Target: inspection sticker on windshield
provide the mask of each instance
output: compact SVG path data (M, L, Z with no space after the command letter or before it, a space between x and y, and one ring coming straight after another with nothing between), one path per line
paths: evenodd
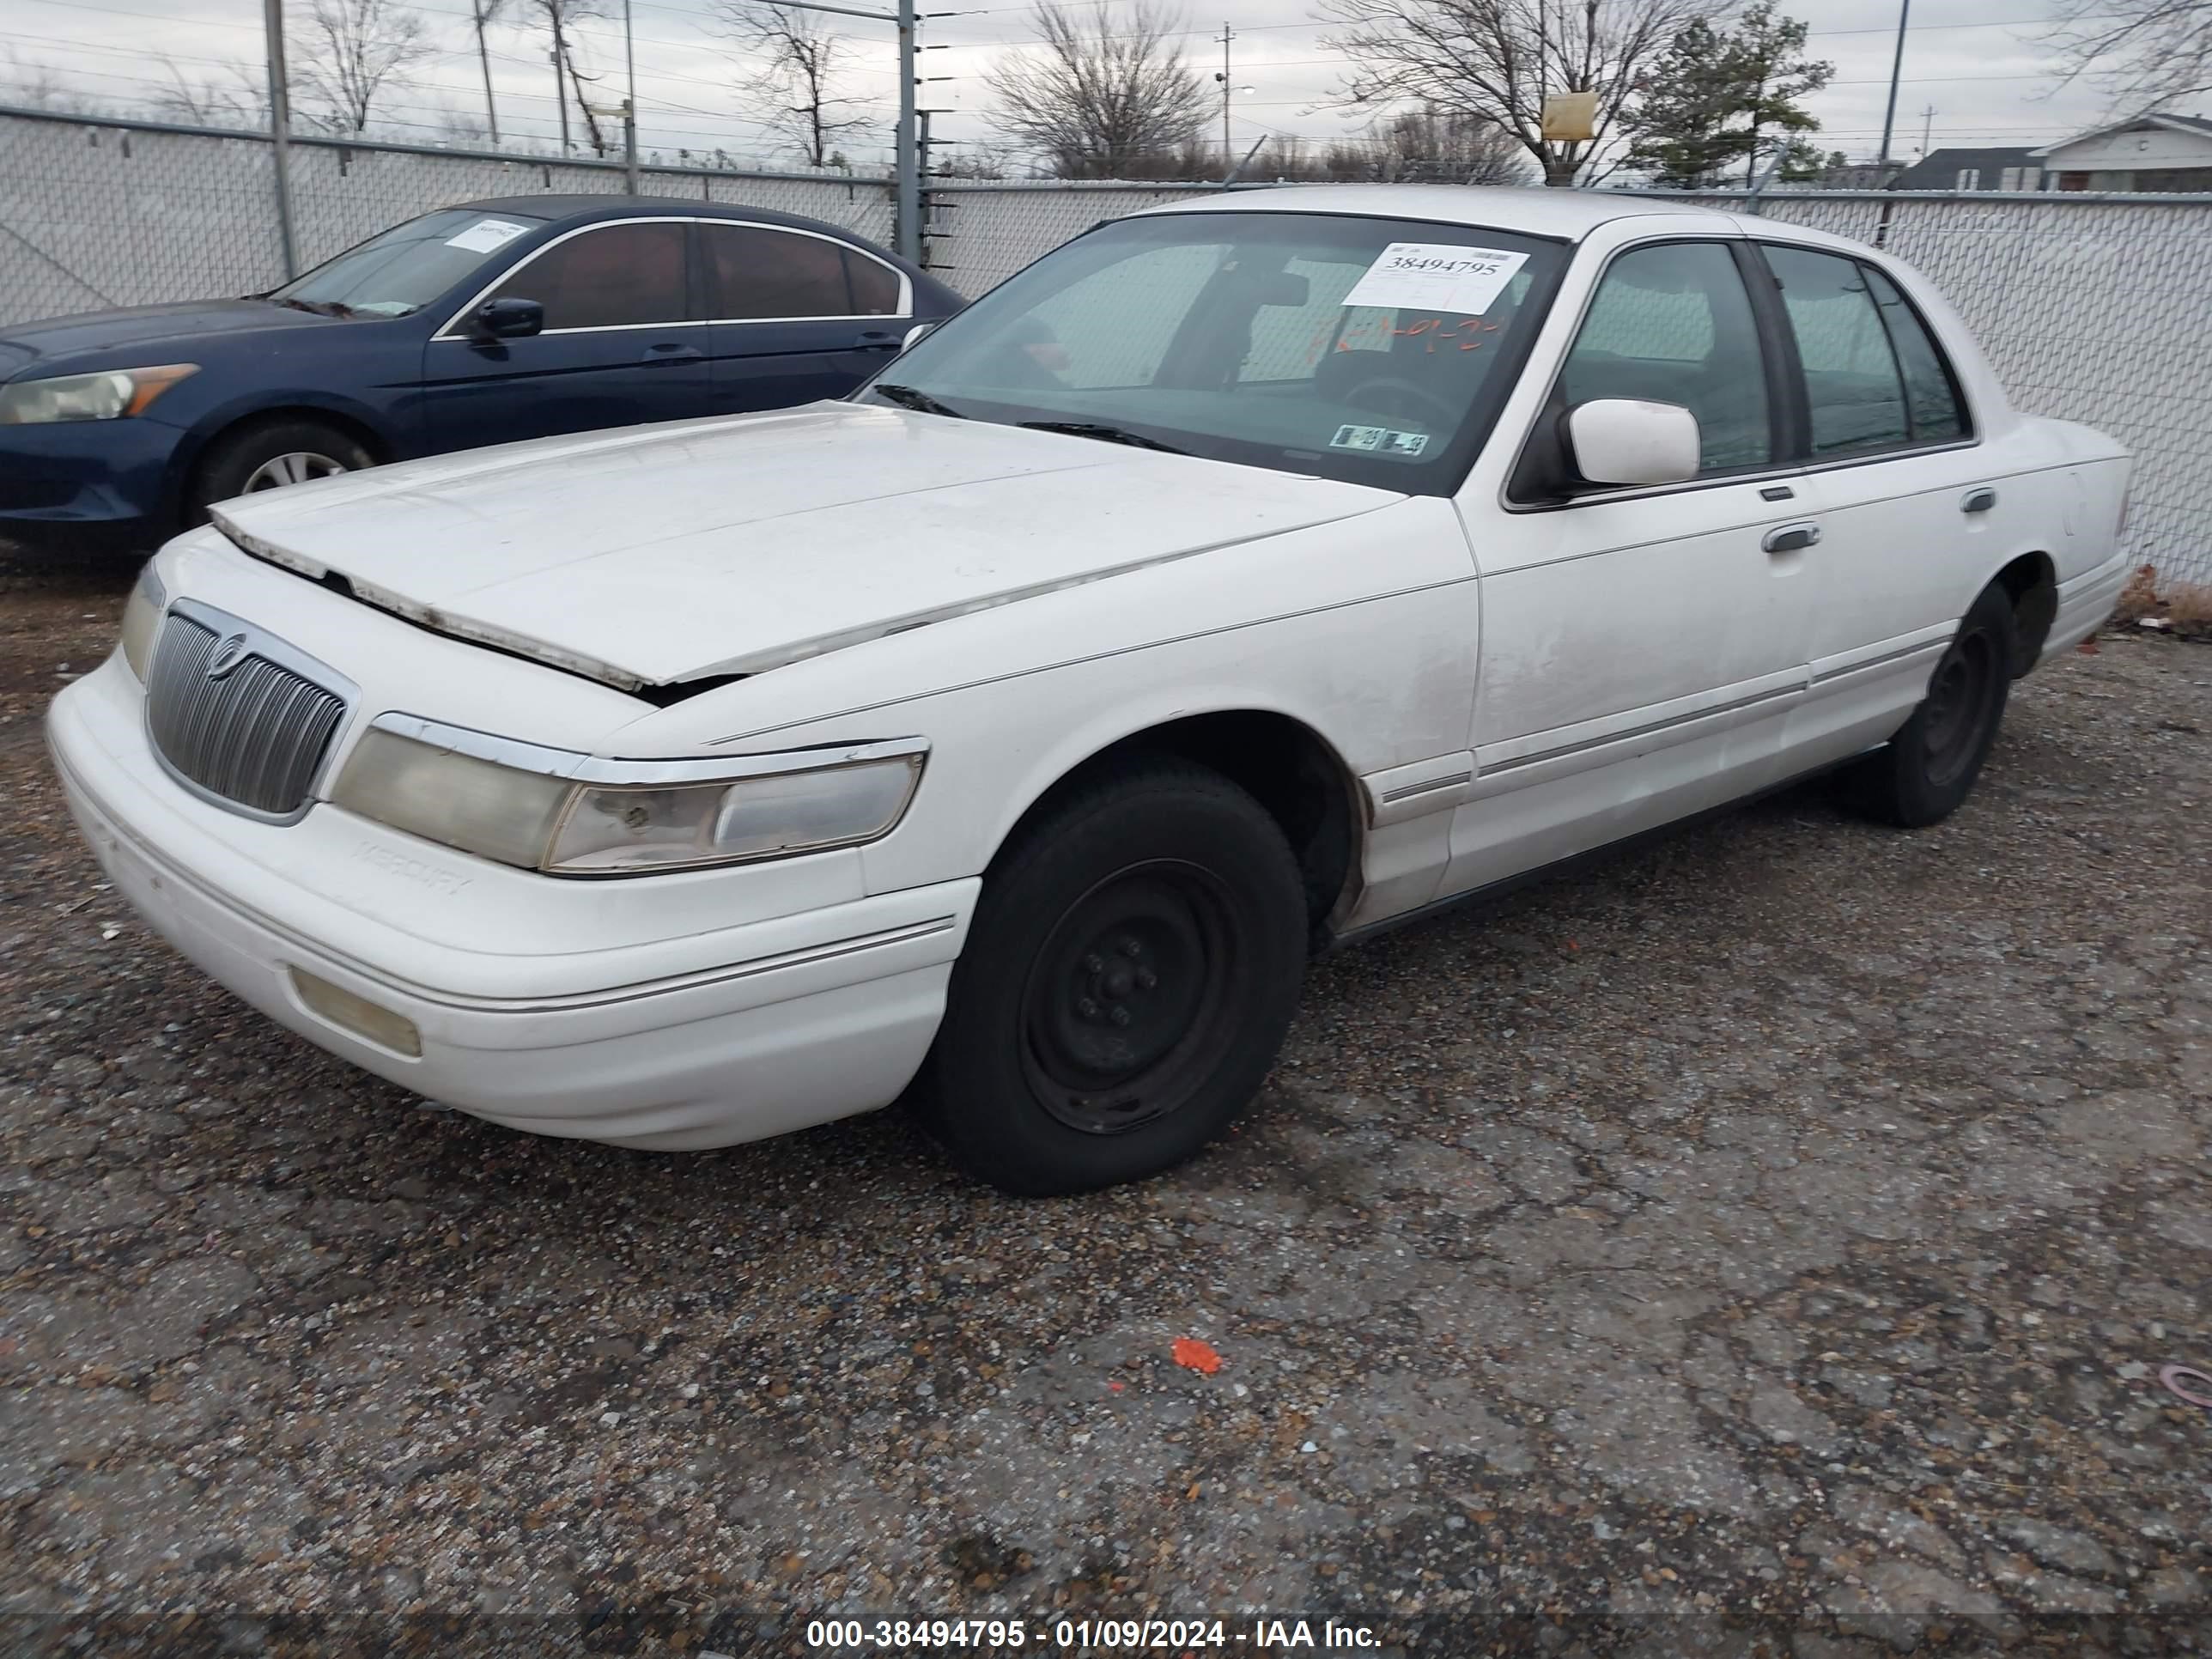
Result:
M1525 253L1468 246L1394 243L1388 246L1345 297L1343 305L1411 308L1476 315L1485 313L1528 258Z
M478 221L460 233L447 240L445 246L480 252L490 252L526 231L526 225L495 218L485 218Z
M1411 459L1419 457L1427 447L1429 434L1393 430L1374 426L1347 424L1340 427L1330 441L1330 447L1371 452Z

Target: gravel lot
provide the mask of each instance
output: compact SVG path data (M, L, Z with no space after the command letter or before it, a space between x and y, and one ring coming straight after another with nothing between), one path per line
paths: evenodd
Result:
M436 1110L272 1029L171 957L106 890L67 823L36 730L46 696L106 649L128 574L39 576L0 579L0 969L9 988L0 1079L0 1648L52 1652L796 1653L815 1617L1220 1616L1232 1652L1256 1615L1356 1623L1405 1653L2212 1652L2212 1417L2160 1386L2163 1364L2212 1367L2212 647L2113 638L2020 687L1992 771L1959 818L1917 836L1869 828L1802 790L1490 912L1430 922L1319 965L1284 1064L1233 1142L1167 1180L1080 1200L1015 1203L963 1182L894 1112L721 1155L653 1156L526 1138ZM1176 1363L1182 1337L1218 1350L1212 1375Z

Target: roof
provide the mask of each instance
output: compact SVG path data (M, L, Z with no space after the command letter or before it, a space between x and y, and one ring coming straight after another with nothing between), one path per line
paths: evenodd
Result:
M685 216L720 217L821 231L865 243L866 239L833 223L793 214L746 205L708 202L688 197L586 193L543 193L489 198L450 204L459 210L525 214L550 220L589 216L618 216L642 212L664 213L678 209Z
M1957 189L1957 175L1963 171L1978 171L1982 176L1981 189L1997 189L2000 174L2007 168L2036 166L2041 152L2028 147L2006 148L1940 148L1894 175L1888 187L1901 191Z
M1621 219L1654 215L1685 216L1717 223L1733 223L1726 213L1702 207L1607 191L1406 184L1291 186L1218 193L1169 204L1146 211L1158 213L1200 210L1308 211L1413 219L1484 227L1574 240L1586 236L1600 226Z
M2052 144L2031 152L2032 156L2040 159L2071 145L2112 134L2148 128L2158 128L2212 138L2212 118L2160 112L2152 112L2074 135Z

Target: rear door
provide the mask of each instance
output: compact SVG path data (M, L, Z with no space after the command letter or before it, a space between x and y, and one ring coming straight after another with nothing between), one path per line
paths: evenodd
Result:
M1996 565L1988 550L2009 541L2021 514L2034 511L2028 490L1985 475L1992 453L1977 441L1960 386L1932 333L1897 286L1874 265L1841 253L1768 242L1759 248L1776 284L1802 386L1808 471L1802 487L1820 538L1808 556L1817 600L1810 638L1810 695L1792 719L1791 747L1808 767L1887 738L1920 700L1980 573Z
M1510 484L1502 523L1494 502L1467 502L1470 535L1480 569L1481 633L1474 737L1475 775L1455 815L1443 892L1466 891L1754 792L1778 775L1787 712L1802 696L1814 594L1794 527L1802 515L1779 371L1745 276L1751 265L1732 240L1645 242L1615 252L1601 274ZM1696 479L1650 489L1577 489L1556 436L1574 405L1617 397L1687 406L1699 421L1702 467Z
M715 413L778 408L845 395L896 352L911 320L911 284L902 272L864 251L832 237L787 228L702 221L697 228L708 328L711 402Z
M697 416L708 412L709 374L704 343L707 330L691 307L688 222L655 218L594 225L570 233L532 253L470 302L425 348L426 405L433 447L453 449L572 432ZM511 297L534 300L545 308L544 331L533 337L483 343L469 337L465 319L484 300Z

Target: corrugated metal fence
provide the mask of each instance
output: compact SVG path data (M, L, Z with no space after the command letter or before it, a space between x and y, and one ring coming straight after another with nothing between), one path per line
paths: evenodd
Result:
M1929 275L1974 327L2016 401L2033 411L2090 422L2119 435L2139 458L2126 543L2132 557L2157 568L2160 582L2212 583L2212 199L2066 195L1920 196L1822 192L1695 198L1881 243ZM282 279L269 143L258 135L0 110L0 324L74 311L258 290ZM625 182L618 163L547 161L404 146L303 138L292 146L292 195L300 258L313 264L394 222L454 201L543 191L617 192ZM1139 184L933 182L927 216L927 263L971 296L1098 221L1208 191L1201 187ZM830 221L887 244L892 234L892 187L882 178L647 167L642 179L648 194L776 208Z

